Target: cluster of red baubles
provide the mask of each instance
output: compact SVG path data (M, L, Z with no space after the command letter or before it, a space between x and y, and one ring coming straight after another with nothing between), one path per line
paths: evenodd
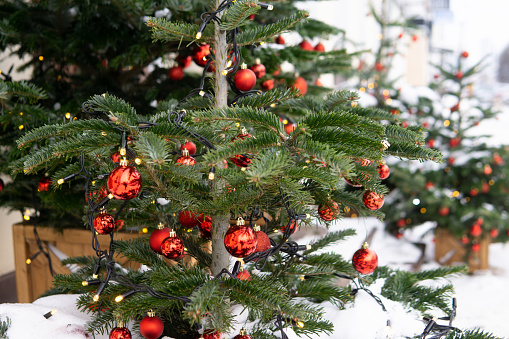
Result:
M164 324L162 320L151 311L149 311L147 316L144 317L140 322L139 326L139 330L142 336L147 339L155 339L159 338L163 334L164 328ZM122 325L116 327L111 331L109 335L109 339L131 339L132 337L130 330Z
M271 248L271 246L269 237L257 226L253 228L245 224L245 222L241 217L237 221L236 225L231 226L226 233L224 239L224 244L227 251L233 256L239 258L244 258L254 253L263 252Z

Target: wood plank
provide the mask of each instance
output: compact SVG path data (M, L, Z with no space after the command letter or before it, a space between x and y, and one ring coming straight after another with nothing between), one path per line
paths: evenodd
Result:
M29 256L27 245L25 241L25 226L18 224L13 225L13 236L14 252L17 298L19 303L27 303L33 301L33 297L31 294L31 290L30 285L32 280L26 264L26 260Z

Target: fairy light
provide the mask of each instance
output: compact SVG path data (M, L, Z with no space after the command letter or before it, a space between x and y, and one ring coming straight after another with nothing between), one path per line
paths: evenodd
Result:
M384 89L386 90L382 90L384 91L382 92L384 96L388 96L389 94L389 90L388 89Z
M366 91L365 87L360 87L362 88L359 88L360 93L361 92L365 92Z
M387 98L389 99L386 99L386 103L387 105L391 105L393 100L391 98Z
M23 114L23 112L18 113L20 114L21 117Z
M415 205L419 205L420 203L420 199L416 198L414 199L413 200L413 204Z
M202 33L200 32L199 31L196 35L196 38L197 40L201 38L202 37Z
M374 84L372 83L368 83L368 87L369 89L373 89L374 88Z
M455 191L452 193L453 197L458 197L459 195L459 191Z
M420 209L420 213L423 214L425 214L427 210L427 209L423 207L423 208Z
M24 127L24 125L20 125L18 126L19 130L22 130Z
M212 166L209 171L208 178L210 180L214 180L215 178L215 166Z
M56 311L58 310L54 309L53 310L43 315L46 319L48 319L52 316L58 312Z
M147 229L146 227L142 229L142 233L144 233L144 234L148 233L148 227Z
M138 158L135 158L134 162L138 165L141 165L142 163L142 159Z
M450 121L449 120L445 120L443 123L444 126L447 127L450 125Z
M41 61L45 60L43 59L45 58L41 55L37 58Z
M69 112L68 112L65 114L65 118L68 119L72 118L71 117L71 113Z
M116 300L114 301L118 303L121 302L124 298L124 296L123 295L120 295L116 296L114 300Z
M30 265L32 261L29 257L27 260L26 258L26 264L29 265Z
M493 179L491 180L487 183L491 186L492 186L496 183L495 182Z
M93 301L96 302L99 300L100 296L101 295L96 294L95 296L94 294Z

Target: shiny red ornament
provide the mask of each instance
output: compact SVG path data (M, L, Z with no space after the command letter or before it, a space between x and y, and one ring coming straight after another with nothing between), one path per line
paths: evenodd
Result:
M230 227L225 236L224 240L224 244L227 251L233 256L239 258L243 258L255 252L257 246L258 240L256 234L252 228L244 225L244 220L240 219L237 221L237 225Z
M294 233L297 229L297 225L296 221L292 221L290 225L290 235ZM285 232L288 225L289 224L286 224L281 227L281 232Z
M192 61L192 57L190 56L178 55L176 58L176 60L181 67L186 68L190 66Z
M151 249L155 252L159 254L162 254L161 245L163 241L164 240L168 237L170 233L170 229L161 224L159 224L157 229L154 230L151 234L149 240L149 244Z
M115 222L114 217L107 213L103 212L99 214L94 218L94 229L95 229L97 233L104 235L106 234L110 234L115 228Z
M107 186L103 186L98 190L89 190L88 195L88 199L94 203L98 203L101 200L108 196L108 191L106 187ZM87 193L85 190L85 198L87 201Z
M496 165L501 165L503 164L503 160L501 156L498 154L496 152L493 156L493 161L494 161Z
M311 51L315 50L314 49L310 42L306 41L308 40L303 40L299 45L300 48L304 50Z
M339 216L339 205L334 201L330 200L329 202L324 204L320 204L318 207L318 213L321 219L325 221L331 221L335 219Z
M178 218L181 225L186 228L193 228L196 226L198 226L199 222L197 214L190 212L191 211L181 210L179 214Z
M162 334L164 330L164 324L162 320L152 312L148 312L148 315L146 316L140 321L139 328L141 335L147 339L155 339L159 338Z
M187 149L187 150L189 153L189 155L193 155L196 154L197 149L196 144L190 141L186 141L185 143L181 145L180 149L182 150Z
M481 192L484 194L488 193L490 191L490 187L488 183L484 182L482 184Z
M281 36L277 36L275 40L277 44L279 44L284 45L285 43L285 39Z
M38 184L38 188L39 192L49 191L48 190L51 184L51 179L48 177L44 177L42 178L41 178Z
M480 244L476 244L478 243L472 245L472 251L475 252L479 252L481 248Z
M433 139L429 139L427 145L428 143L428 147L430 148L434 148L434 144L435 140Z
M260 87L263 89L261 90L267 91L272 90L274 87L274 81L273 79L269 79L262 82L261 81Z
M470 195L473 197L478 195L479 191L479 189L477 188L472 188L470 191Z
M352 260L352 264L355 270L362 274L369 274L373 272L377 268L378 264L378 258L376 252L369 248L369 247L366 241L362 246L362 248L356 251L353 256Z
M470 230L470 234L475 237L480 236L482 233L482 229L480 225L479 224L475 224L471 226Z
M247 167L248 167L251 162L252 154L242 155L244 154L238 154L240 155L235 155L235 157L231 157L230 160L237 166L242 168ZM243 140L254 137L250 134L244 129L243 129L241 133L231 140L234 142L239 139Z
M401 239L403 237L403 233L398 232L398 233L395 235L397 239Z
M257 78L259 79L266 75L266 67L262 64L261 63L259 59L256 59L255 64L250 68L254 73L256 77Z
M240 333L234 337L232 338L235 339L251 339L251 336L247 335L247 333L245 329L241 329Z
M119 151L116 152L110 156L111 159L113 163L119 163L122 157Z
M205 220L205 221L199 223L198 225L200 232L204 238L209 239L211 239L211 236L212 222L210 221Z
M464 58L468 58L469 54L467 51L463 51L465 52L462 52L461 56Z
M492 238L496 238L499 234L499 233L498 229L494 229L490 230L490 235Z
M204 331L203 335L198 338L199 339L220 339L222 334L212 329L208 329Z
M378 194L369 190L366 190L363 196L363 203L368 209L373 210L377 210L381 208L383 206L384 202L384 198L382 194Z
M406 221L403 217L402 219L399 219L396 224L398 228L399 227L400 228L406 226Z
M0 177L0 191L2 191L4 187L4 182Z
M390 174L390 168L384 163L382 163L377 166L377 171L381 180L384 180L388 178Z
M322 87L323 85L323 84L320 79L317 79L315 83L316 86Z
M182 80L184 76L183 67L179 66L176 66L169 69L168 74L169 79L173 81L178 81Z
M291 87L299 90L302 96L303 96L307 93L308 87L307 83L305 79L299 76L299 77L296 78L295 81Z
M245 68L247 69L241 69L239 70L235 73L233 81L236 88L241 91L249 91L253 89L255 87L256 83L256 78L257 78L255 74L252 70Z
M189 151L185 149L182 152L182 156L181 156L176 160L176 164L178 165L193 166L196 164L196 160L192 157L189 155Z
M321 52L325 52L325 47L321 42L319 43L316 45L315 44L314 51Z
M120 165L113 170L110 174L107 182L109 191L117 199L122 200L126 200L135 198L139 193L141 189L142 185L142 179L140 174L136 168L132 166L127 166L127 160L124 159L120 161Z
M464 75L462 71L458 71L456 74L456 78L460 80L462 79Z
M132 338L131 333L128 328L124 327L116 327L110 332L109 337L109 339L130 339Z
M176 236L175 232L170 231L170 235L166 238L165 238L161 244L161 251L164 256L169 259L176 259L181 258L184 254L184 243L180 238Z
M446 206L442 207L441 206L438 210L438 214L442 216L447 216L450 212L450 208Z
M285 132L289 135L290 134L295 130L296 126L297 125L291 122L288 122L288 123L284 125Z
M192 56L193 61L200 66L204 67L206 65L207 61L207 57L210 53L210 45L206 44L202 44L204 45L197 46L194 50Z
M247 281L251 281L251 276L250 272L244 269L241 270L243 271L239 271L238 275L237 273L237 278L239 278L241 280Z

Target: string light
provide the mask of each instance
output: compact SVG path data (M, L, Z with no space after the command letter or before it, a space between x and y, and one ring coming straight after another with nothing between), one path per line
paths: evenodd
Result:
M365 87L362 87L358 90L361 92L365 92L366 91Z
M450 121L449 120L445 120L443 123L444 126L447 127L450 125Z
M142 159L140 158L135 158L134 162L138 165L141 165L142 163Z
M71 113L67 112L65 115L66 120L67 119L70 119L71 117Z
M144 227L142 230L142 233L146 234L147 232L148 234L148 228Z
M44 315L45 318L48 319L52 316L58 312L56 311L58 310L54 309L53 310L45 314Z
M44 57L42 55L37 58L41 61L45 60L44 59Z
M19 125L18 129L19 127L19 130L22 130L24 127L24 125Z

